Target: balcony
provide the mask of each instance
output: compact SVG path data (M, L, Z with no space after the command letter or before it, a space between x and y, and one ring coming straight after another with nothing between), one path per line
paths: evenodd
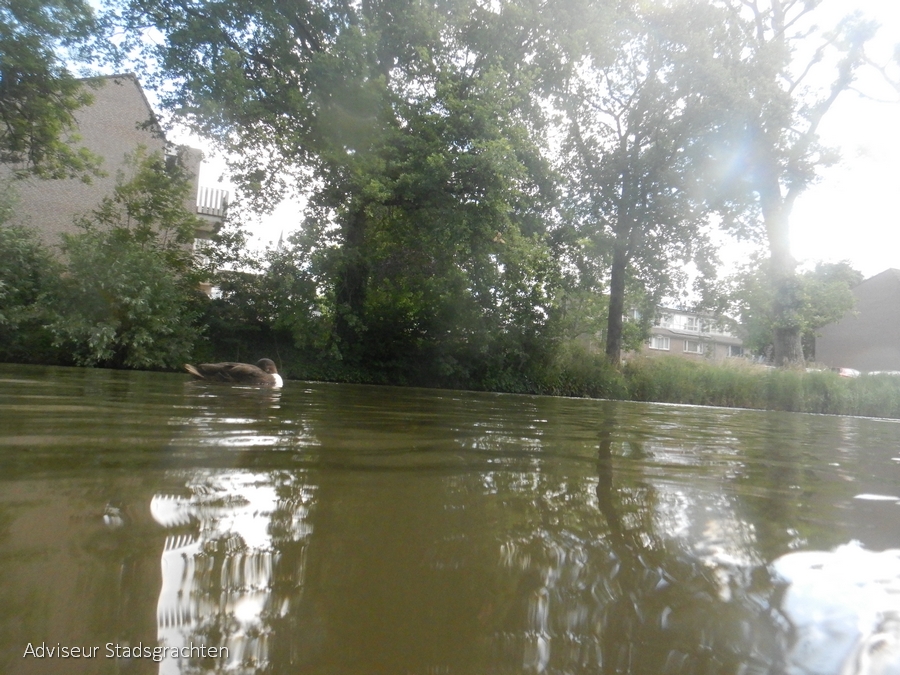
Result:
M204 223L196 230L195 239L208 239L221 225L224 221L228 205L228 191L216 188L198 187L196 205L196 213Z
M197 198L197 213L200 215L210 216L214 218L224 219L228 203L228 192L225 190L206 187L199 187Z

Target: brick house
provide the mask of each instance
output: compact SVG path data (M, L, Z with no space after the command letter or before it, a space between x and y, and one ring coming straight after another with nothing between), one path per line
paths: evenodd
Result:
M709 314L661 307L657 310L655 324L650 330L650 338L641 352L646 355L671 354L694 359L710 358L716 360L743 356L743 341L724 321Z
M900 370L900 269L889 269L877 275L865 280L852 289L856 306L840 320L822 328L815 344L816 361L834 368L851 368L862 371Z
M158 152L179 160L192 178L192 189L185 207L196 212L204 221L204 226L197 231L197 238L209 237L216 225L222 222L227 198L226 191L198 187L202 151L184 146L176 148L168 143L136 76L132 74L121 74L100 78L100 85L92 90L93 103L75 112L76 131L81 138L80 144L103 158L102 169L106 175L93 178L89 184L77 178L47 180L31 177L15 181L16 204L13 222L36 228L47 245L54 247L59 245L62 232L75 232L74 217L91 213L104 197L112 193L120 172L126 169L126 155L143 145L149 153ZM0 167L0 175L11 172L9 168Z

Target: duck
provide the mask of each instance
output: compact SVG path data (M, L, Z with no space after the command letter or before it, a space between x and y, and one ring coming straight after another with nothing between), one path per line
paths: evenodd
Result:
M196 378L203 380L236 384L255 385L279 388L283 386L283 379L278 373L275 363L271 359L263 358L258 361L256 365L232 362L213 363L193 365L189 364L184 365L186 371Z

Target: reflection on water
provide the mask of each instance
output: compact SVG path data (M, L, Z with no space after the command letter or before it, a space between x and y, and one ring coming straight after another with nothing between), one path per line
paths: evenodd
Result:
M647 673L782 673L799 674L900 673L900 552L898 424L888 421L686 407L289 382L283 390L241 389L189 382L177 375L0 366L0 667L3 673ZM25 656L28 645L100 647L94 660ZM156 662L134 648L168 648ZM106 644L118 649L119 657L106 658Z
M240 472L196 473L187 476L186 488L190 493L183 496L156 494L150 501L150 511L154 520L172 533L166 536L162 557L162 585L157 606L158 638L160 644L177 648L177 659L169 652L160 667L159 673L180 673L186 664L180 656L191 643L224 647L228 656L222 657L220 667L230 670L247 665L262 669L269 666L267 642L271 630L265 619L273 613L285 617L291 608L289 597L278 598L273 573L279 561L279 548L273 540L272 516L280 509L278 493L266 474ZM305 541L311 532L304 516L313 494L304 494L301 488L300 499L289 506L293 517L288 534L294 543Z
M865 551L855 542L838 548L831 552L807 551L788 554L775 561L773 567L778 579L786 584L779 607L792 626L793 638L787 660L791 673L829 672L832 662L844 663L843 673L900 673L900 550L890 550L877 553Z

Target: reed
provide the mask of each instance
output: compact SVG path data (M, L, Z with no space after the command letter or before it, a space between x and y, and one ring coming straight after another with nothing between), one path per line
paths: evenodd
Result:
M881 375L844 378L830 371L807 372L801 369L771 369L739 360L716 363L669 357L642 358L628 362L623 370L631 400L636 400L832 414L900 418L900 377Z
M629 399L629 392L626 377L610 364L603 354L590 351L576 344L562 344L553 356L536 375L534 393L561 396L619 399Z

